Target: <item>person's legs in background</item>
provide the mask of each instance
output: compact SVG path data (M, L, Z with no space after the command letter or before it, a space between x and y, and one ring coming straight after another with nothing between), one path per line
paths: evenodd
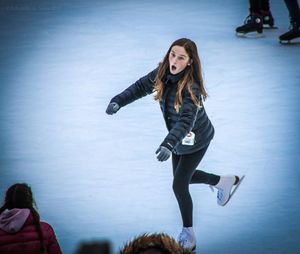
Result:
M300 37L300 12L299 5L297 0L285 0L285 3L288 10L290 19L291 27L290 31L289 31L285 33L280 36L279 37L280 42L284 43L288 42L293 39Z
M254 32L257 32L258 34L262 34L263 28L263 20L261 14L261 0L249 0L249 7L250 5L249 11L250 13L246 18L243 25L240 26L236 28L236 31L237 35L242 35Z
M244 35L250 33L255 32L259 34L262 34L264 26L265 24L265 28L274 26L274 19L271 12L270 7L269 0L249 0L249 13L250 13L246 18L243 25L236 28L236 31L237 35Z
M269 27L274 27L274 20L273 16L271 12L269 0L262 0L261 3L261 12L260 14L262 15L264 28Z

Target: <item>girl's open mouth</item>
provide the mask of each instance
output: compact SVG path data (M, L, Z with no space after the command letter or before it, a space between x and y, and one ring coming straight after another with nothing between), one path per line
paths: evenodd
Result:
M176 71L176 66L172 65L171 68L172 71Z

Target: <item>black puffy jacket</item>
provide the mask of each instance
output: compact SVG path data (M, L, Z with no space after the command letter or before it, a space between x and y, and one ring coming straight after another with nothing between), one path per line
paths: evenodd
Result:
M174 105L175 96L176 94L178 81L182 78L184 71L175 75L167 74L164 83L165 87L162 99L160 102L160 107L162 111L167 128L169 132L165 138L161 145L169 148L175 153L179 155L193 153L208 145L214 136L214 129L204 109L203 104L199 107L194 104L187 89L183 90L183 101L178 113L176 111ZM116 102L121 107L122 107L140 98L153 93L154 81L158 71L158 69L156 69L138 80L121 93L111 99L111 102ZM182 144L181 141L191 130L195 133L195 144L191 146ZM201 100L201 96L199 86L195 83L192 87L194 93L199 100Z

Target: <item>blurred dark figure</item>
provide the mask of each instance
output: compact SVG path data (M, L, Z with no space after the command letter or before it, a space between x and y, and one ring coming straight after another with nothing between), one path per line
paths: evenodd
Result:
M51 226L45 222L40 222L40 217L36 209L36 206L30 186L25 183L19 184L19 183L11 186L6 193L4 204L0 209L0 254L60 254L62 253L54 232Z
M126 243L124 247L120 250L119 254L190 254L194 253L192 250L184 248L171 237L166 234L161 233L159 234L145 234L141 235Z
M250 6L249 10L249 14L246 18L243 25L236 28L237 35L246 35L250 33L256 32L258 35L262 33L264 28L274 28L274 19L272 14L270 8L269 0L249 0L249 4ZM297 0L284 0L286 6L288 10L290 19L290 30L287 32L279 36L279 41L282 43L288 43L292 40L300 37L300 12L299 5Z
M96 242L87 243L85 242L81 243L77 250L76 250L75 254L111 254L111 246L110 242L106 241L98 241Z

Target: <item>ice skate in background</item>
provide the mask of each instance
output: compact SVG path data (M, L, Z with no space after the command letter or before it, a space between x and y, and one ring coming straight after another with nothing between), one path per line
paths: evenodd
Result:
M264 12L260 12L264 14L253 13L249 14L246 18L243 25L240 26L236 28L236 34L237 36L248 37L262 37L263 35L263 29L277 29L277 28L274 24L274 19L272 15L271 11L266 11Z
M274 19L271 11L270 6L269 0L252 0L250 1L249 2L249 14L244 21L244 24L236 28L236 35L238 36L249 37L262 37L263 35L263 29L274 29L278 28L274 26Z
M290 30L289 31L285 33L280 36L279 35L279 40L281 44L300 44L300 21L294 21L296 22L291 22Z

